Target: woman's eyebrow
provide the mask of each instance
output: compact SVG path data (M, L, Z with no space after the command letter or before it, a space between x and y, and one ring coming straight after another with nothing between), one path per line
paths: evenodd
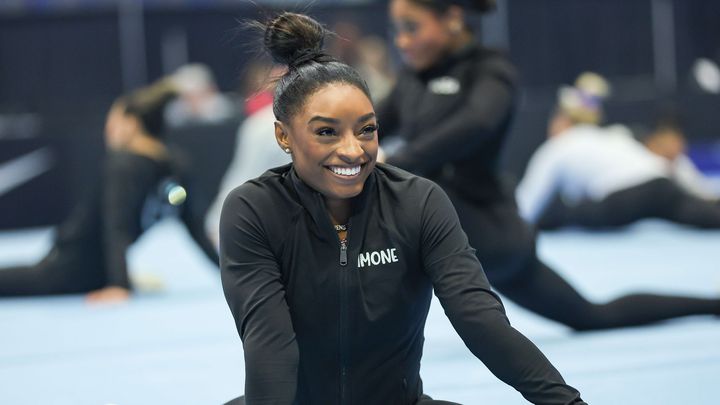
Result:
M333 118L324 117L320 116L314 116L308 121L308 125L309 124L316 121L320 121L332 124L336 124L336 125L340 123L340 120Z
M363 122L375 117L377 115L373 112L371 112L360 117L357 122L359 122L357 123Z
M318 121L324 122L332 124L340 124L340 120L338 119L320 116L313 116L308 122L308 124ZM360 117L357 121L358 123L366 121L376 116L374 112L369 113L364 115Z

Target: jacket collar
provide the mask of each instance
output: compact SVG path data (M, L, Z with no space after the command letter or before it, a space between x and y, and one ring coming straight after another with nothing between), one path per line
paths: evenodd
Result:
M436 77L448 74L458 63L464 60L471 59L473 55L483 52L483 48L475 41L470 42L455 52L448 54L434 65L422 71L418 72L418 76L423 79L426 80Z
M306 209L312 218L315 225L313 232L324 239L329 238L337 238L337 234L330 219L324 199L321 193L312 188L301 180L291 163L288 175L290 179L290 183L292 188L298 196L299 203ZM362 192L351 200L351 215L348 223L349 228L348 236L351 243L353 234L362 234L366 225L368 212L368 206L371 202L371 196L376 195L375 191L377 180L376 168L374 169L365 182Z

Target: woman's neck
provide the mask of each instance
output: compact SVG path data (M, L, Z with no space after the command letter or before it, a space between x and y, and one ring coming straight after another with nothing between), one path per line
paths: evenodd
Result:
M452 42L450 48L450 54L454 54L460 51L473 41L473 36L472 32L466 29L461 32Z
M445 52L427 68L421 69L420 73L434 72L437 69L442 69L452 63L453 57L470 45L474 40L473 34L469 30L464 30L455 37L452 40L445 49Z
M342 225L347 224L350 217L351 209L351 199L331 199L325 198L326 208L327 206L328 213L334 225Z

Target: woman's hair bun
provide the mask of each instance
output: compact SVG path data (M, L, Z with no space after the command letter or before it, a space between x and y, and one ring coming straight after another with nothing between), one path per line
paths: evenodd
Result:
M579 75L575 82L575 87L584 93L588 95L599 99L603 99L608 97L610 93L610 86L607 80L602 76L593 72L584 72Z
M602 101L610 95L610 86L606 79L594 72L583 72L576 80L574 86L563 86L559 89L558 96L558 105L561 111L577 123L598 124L602 118Z
M284 12L272 20L266 25L264 37L264 45L272 57L275 62L288 65L293 65L298 59L311 53L321 53L322 51L326 30L319 22L305 15L288 12Z

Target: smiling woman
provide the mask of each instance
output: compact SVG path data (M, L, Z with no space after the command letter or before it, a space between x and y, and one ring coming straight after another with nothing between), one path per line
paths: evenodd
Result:
M224 202L220 228L221 273L224 292L243 343L246 373L245 396L231 402L237 404L452 404L445 401L435 401L424 393L419 373L424 339L423 330L434 290L454 326L472 352L498 376L534 403L584 404L575 388L566 385L558 372L531 342L510 326L499 298L493 293L460 225L449 199L434 183L387 165L376 164L378 149L376 116L365 83L351 67L327 57L322 50L323 28L304 14L283 13L267 25L264 42L276 61L289 65L289 70L279 81L274 97L275 135L280 148L292 154L292 164L273 169L233 190Z

